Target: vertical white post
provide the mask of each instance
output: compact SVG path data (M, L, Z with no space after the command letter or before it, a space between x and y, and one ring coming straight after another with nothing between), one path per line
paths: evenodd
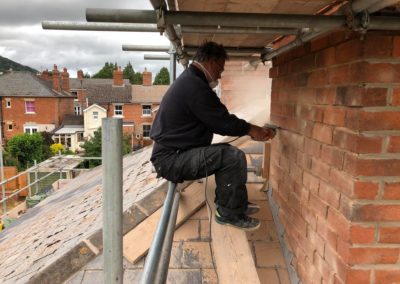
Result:
M35 174L35 194L38 194L39 190L39 183L37 182L38 178L38 167L37 162L38 161L34 160Z
M123 209L122 204L122 119L110 118L102 118L102 171L103 181L102 185L103 191L103 241L104 263L104 283L108 284L115 283L123 283L122 232L122 213Z
M2 184L1 183L2 193L2 198L3 200L6 196L5 195L4 173L3 154L3 150L2 131L2 121L0 121L0 167L1 167L0 171L0 175ZM7 211L6 202L7 201L3 202L3 212L5 215Z

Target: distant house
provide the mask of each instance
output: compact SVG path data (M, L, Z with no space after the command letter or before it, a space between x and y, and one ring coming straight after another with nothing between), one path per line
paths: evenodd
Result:
M145 70L143 73L143 85L132 85L132 112L133 116L132 118L135 123L135 134L134 141L143 145L148 145L152 143L149 136L155 113L159 106L162 98L168 89L169 85L152 85L152 73Z
M69 75L66 68L60 73L55 64L51 77L47 70L42 73L40 77L36 76L29 72L23 71L6 73L0 76L0 91L1 109L2 137L9 139L16 134L41 132L44 131L50 132L61 125L65 115L74 114L74 100L75 96L70 92L69 83Z
M88 139L89 139L94 136L94 132L99 128L101 127L101 122L102 118L106 118L107 116L107 110L100 106L96 104L92 104L92 105L84 110L84 115L83 113L84 121L84 137Z
M52 138L55 143L59 143L63 145L67 149L74 151L80 151L82 150L81 146L84 142L84 123L83 116L71 115L66 115L63 121L62 126L54 131Z

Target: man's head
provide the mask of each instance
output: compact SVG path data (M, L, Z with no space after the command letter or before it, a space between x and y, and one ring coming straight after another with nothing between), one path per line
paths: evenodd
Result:
M228 56L223 46L214 42L205 42L200 46L195 55L193 60L198 62L205 68L206 68L210 76L206 76L212 78L207 78L210 82L215 81L221 78L221 74L224 70L225 60L227 60Z

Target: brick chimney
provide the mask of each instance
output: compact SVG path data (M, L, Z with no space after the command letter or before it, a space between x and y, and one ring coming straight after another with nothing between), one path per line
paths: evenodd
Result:
M117 70L116 68L113 72L113 85L116 86L123 86L124 82L123 81L123 72L120 66Z
M52 72L52 83L53 81L52 87L55 91L60 92L61 92L60 79L60 73L57 68L57 66L58 65L54 64L54 68Z
M41 76L40 74L41 79L45 80L49 80L49 72L47 68L46 70L42 71Z
M82 70L78 70L77 73L77 77L79 80L83 80L84 79L84 75Z
M63 71L61 75L62 77L62 89L67 92L70 92L69 77L69 73L67 72L67 68L63 68Z
M152 84L152 73L147 71L147 68L145 68L144 72L142 74L143 86L151 86Z

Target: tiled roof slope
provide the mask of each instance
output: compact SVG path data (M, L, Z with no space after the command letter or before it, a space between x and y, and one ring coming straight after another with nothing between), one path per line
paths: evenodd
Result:
M35 207L29 210L8 229L0 233L0 278L3 283L60 283L80 268L95 256L102 246L102 209L101 186L102 170L100 166L71 180L66 186L51 195ZM164 199L167 186L165 180L157 180L151 170L149 159L152 149L148 147L125 157L123 161L123 206L124 210L123 229L124 233L130 230L139 222L161 206L160 200ZM158 208L153 208L156 203Z
M113 83L113 79L102 79L90 78L86 78L81 80L76 78L71 78L70 81L70 88L74 90L81 89L85 89L90 85L112 85ZM124 79L124 83L125 85L129 85L130 83L128 79Z
M84 125L84 119L83 115L65 115L64 118L62 126L67 125Z
M66 97L70 97L71 95L65 92L59 93L52 90L52 85L51 81L46 81L38 77L30 72L24 71L18 72L13 72L5 74L0 76L0 96L3 97Z
M168 89L170 85L156 85L148 86L136 85L132 85L132 102L135 103L160 103L164 95Z

